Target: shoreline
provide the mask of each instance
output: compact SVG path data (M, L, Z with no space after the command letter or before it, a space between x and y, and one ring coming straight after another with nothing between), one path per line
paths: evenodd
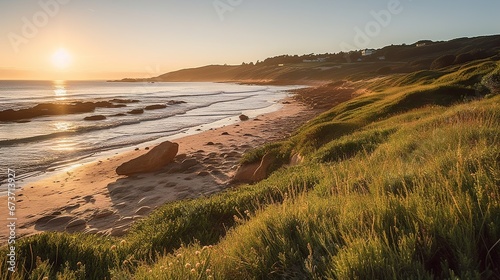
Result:
M146 147L153 147L153 143L141 144L139 150L135 150L136 145L126 148L120 153L108 157L101 155L94 160L84 164L78 164L25 184L22 189L16 191L17 238L27 236L46 231L84 232L115 236L123 236L134 221L143 217L160 205L173 201L210 195L231 187L230 181L243 154L250 149L259 147L263 144L285 138L318 112L289 97L281 100L281 107L276 111L250 116L248 121L240 121L217 128L204 127L205 131L199 132L196 127L175 135L183 137L174 140L172 136L166 138L179 144L179 151L175 162L156 172L127 177L117 175L115 170L120 164L147 152ZM0 240L7 240L7 228L0 230ZM7 196L2 196L0 202L7 204ZM157 138L156 143L163 142Z
M174 134L162 137L144 142L123 147L100 151L81 158L52 166L45 171L32 171L26 176L21 177L21 180L18 180L16 189L22 189L26 185L54 176L72 169L76 166L98 161L104 158L111 157L118 154L129 152L133 148L140 146L146 146L153 147L165 141L173 141L184 137L198 134L213 129L221 128L239 122L238 116L231 116L209 123L185 128ZM263 114L269 114L281 110L283 105L281 101L289 99L291 97L285 97L285 98L270 106L258 109L250 109L241 112L251 118ZM4 191L0 191L0 197L6 196L6 190Z
M94 158L102 152L118 149L151 141L186 130L190 127L213 122L231 116L238 116L242 111L267 107L286 97L288 91L299 87L295 86L272 87L268 86L243 86L235 84L199 83L163 83L151 86L124 84L120 85L110 85L88 81L73 83L65 83L67 94L54 97L52 90L57 86L52 83L39 84L32 82L13 84L14 91L5 91L5 106L0 111L19 121L1 121L1 154L4 159L3 167L15 168L20 180L43 174L48 171L71 165L90 156ZM0 192L6 190L3 180ZM43 111L55 111L42 116ZM25 184L20 181L20 186Z

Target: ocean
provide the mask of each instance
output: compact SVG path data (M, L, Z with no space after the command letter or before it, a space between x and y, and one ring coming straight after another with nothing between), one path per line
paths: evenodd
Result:
M277 86L245 85L222 83L135 83L92 81L0 81L0 112L11 109L17 110L31 108L40 104L68 104L104 101L119 106L113 107L97 107L94 111L77 113L44 116L12 121L0 121L0 171L6 176L8 168L15 170L18 181L34 177L59 168L98 156L102 153L121 149L143 143L200 131L225 125L237 121L239 115L243 113L251 116L279 109L279 100L287 96L287 91L299 86ZM84 120L84 118L97 115L104 116L103 120ZM161 105L153 110L140 110L152 105ZM139 110L139 114L130 114L134 109ZM6 188L4 183L0 187L0 192Z

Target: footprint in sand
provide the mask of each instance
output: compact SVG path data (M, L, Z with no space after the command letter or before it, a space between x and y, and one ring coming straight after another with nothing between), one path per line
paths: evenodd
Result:
M109 191L110 195L115 196L125 195L129 193L130 192L130 188L131 186L126 185L124 186L118 186L110 189Z
M190 192L188 191L185 191L178 193L177 196L179 200L180 200L190 197Z
M47 216L40 219L35 222L35 229L43 229L58 230L65 229L67 224L76 219L76 217L72 215L65 215L61 216Z
M219 160L215 159L209 157L207 157L203 159L202 162L206 164L215 164L219 162L217 161Z
M65 230L68 232L75 232L80 231L86 228L87 224L86 220L79 218L75 218L72 220L66 225Z
M44 225L49 221L57 217L57 215L49 215L42 217L35 221L36 226L37 225L41 225L40 226Z
M210 171L210 174L214 175L218 175L223 173L219 170L215 169L215 170Z
M86 203L92 202L92 203L96 201L93 195L86 195L88 196L84 196L83 199Z
M78 203L74 204L71 204L67 206L62 208L61 210L64 211L71 212L71 211L80 207L80 204Z
M202 171L198 172L197 176L205 177L206 176L210 175L210 173L206 171Z
M93 215L92 215L94 219L98 219L108 217L114 214L115 212L109 209L104 209L96 211L95 211ZM125 206L125 203L123 203L123 206Z
M164 187L162 188L171 188L176 186L178 184L174 182L168 182L162 186Z

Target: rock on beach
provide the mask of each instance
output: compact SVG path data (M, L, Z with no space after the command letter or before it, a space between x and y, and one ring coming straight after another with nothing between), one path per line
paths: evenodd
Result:
M130 175L134 174L151 172L160 170L167 164L172 162L177 154L179 147L177 143L166 141L153 148L147 153L129 161L122 164L115 170L118 175Z

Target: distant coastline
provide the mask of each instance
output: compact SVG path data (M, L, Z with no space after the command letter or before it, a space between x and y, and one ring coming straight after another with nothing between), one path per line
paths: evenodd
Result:
M237 83L267 85L317 85L325 82L343 80L375 77L390 74L401 74L431 69L433 61L440 57L453 56L452 60L449 64L466 62L490 57L496 55L500 45L500 35L492 35L467 38L461 38L448 41L439 41L421 40L412 44L393 45L371 50L353 50L347 53L296 55L283 55L265 59L259 62L243 63L239 65L211 65L174 71L150 78L126 78L119 80L109 80L108 82L211 82Z

